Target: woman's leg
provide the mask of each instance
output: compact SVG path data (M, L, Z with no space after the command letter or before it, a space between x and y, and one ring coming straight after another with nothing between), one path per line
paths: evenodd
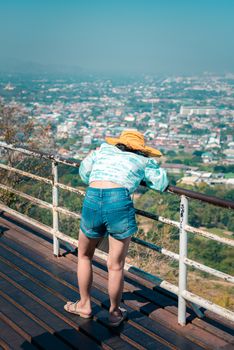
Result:
M121 300L123 288L124 280L124 274L123 272L124 268L125 258L127 254L130 241L132 237L128 237L122 240L118 240L110 236L109 237L109 253L107 262L108 272L108 290L110 301L110 306L109 313L117 316L121 314L118 308Z
M80 296L80 301L76 304L80 311L85 311L85 313L91 313L91 306L90 291L92 284L93 277L92 266L92 259L94 254L95 248L100 238L96 239L92 239L88 237L80 230L79 234L78 257L78 262L77 271L78 281Z

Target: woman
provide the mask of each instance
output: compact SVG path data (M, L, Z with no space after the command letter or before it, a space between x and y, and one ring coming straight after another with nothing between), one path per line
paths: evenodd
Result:
M118 326L127 316L126 310L119 307L123 290L124 276L124 265L131 237L137 230L134 207L130 196L144 179L149 188L161 191L165 191L168 186L168 181L166 173L152 157L161 157L160 151L145 145L144 136L136 130L124 130L119 138L106 137L106 142L101 145L99 149L92 152L82 161L79 170L81 178L88 186L83 205L79 236L78 263L78 280L80 295L80 300L74 303L70 301L64 306L65 310L87 318L92 316L90 293L92 282L92 260L96 246L101 238L108 235L109 245L109 251L107 263L108 273L108 291L110 300L109 317L109 325Z

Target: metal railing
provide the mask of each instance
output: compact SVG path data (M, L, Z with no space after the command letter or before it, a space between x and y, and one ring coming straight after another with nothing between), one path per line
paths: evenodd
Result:
M132 265L125 263L125 269L152 281L164 289L177 295L178 297L178 322L181 326L186 324L186 301L191 306L199 317L204 317L199 307L203 307L218 314L231 321L234 321L234 312L231 311L192 293L187 290L187 266L191 266L201 271L205 272L229 282L234 282L234 277L230 275L204 265L188 258L187 255L187 231L210 239L220 243L234 247L234 240L228 238L220 237L207 231L193 227L188 224L188 198L199 200L221 207L230 209L234 209L234 202L221 199L211 196L173 186L169 186L168 191L180 196L180 220L179 222L157 215L142 210L136 209L136 214L167 224L171 225L179 229L179 254L145 241L133 236L131 241L161 253L179 262L179 282L177 286L150 274ZM57 156L17 147L13 145L0 142L0 147L13 151L37 158L50 160L52 167L52 180L0 163L0 168L49 184L52 186L52 204L0 183L0 188L20 196L43 208L52 210L53 218L53 227L50 227L40 222L14 210L0 202L0 209L1 209L53 235L53 252L55 256L59 256L60 240L64 241L73 245L78 246L78 240L68 236L59 230L59 221L58 214L61 213L80 220L80 215L58 205L58 187L66 190L84 195L85 191L81 189L75 188L59 183L58 178L58 165L59 163L74 167L79 167L80 162L74 162ZM107 253L96 248L95 254L105 260L107 260Z

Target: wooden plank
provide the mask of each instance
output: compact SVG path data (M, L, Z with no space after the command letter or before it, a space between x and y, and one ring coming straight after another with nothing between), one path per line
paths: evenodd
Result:
M6 323L0 318L0 341L2 340L3 347L4 350L9 349L19 350L18 349L34 350L38 349L33 345L31 344L21 336Z
M202 319L196 319L192 321L192 325L193 324L199 327L204 330L208 331L211 335L215 335L224 340L234 345L234 334L233 330L227 329L226 327L221 329L219 328L215 325L213 319L211 324L210 325L208 318L206 317Z
M0 338L0 349L3 350L10 350L10 347L9 346L5 341Z
M221 328L224 330L231 330L230 334L234 334L234 322L228 321L230 320L225 319L221 316L209 310L205 310L204 313L206 317L209 321L209 323L211 323L217 325L221 324L222 326Z
M6 274L0 273L1 277L8 282L29 296L41 305L48 309L52 313L62 319L73 327L80 330L94 339L103 346L108 345L108 340L113 337L115 337L115 332L107 328L91 319L91 320L84 319L72 314L66 312L63 308L64 302L58 299L58 297L52 294L48 291L40 286L35 284L31 280L26 280L20 275L18 271L10 270L8 266L4 264L4 270ZM123 348L128 349L133 349L134 347L128 344L119 337L119 347L122 343ZM8 295L13 298L17 298L17 294L9 288Z
M63 341L46 331L46 329L42 327L32 319L26 315L21 311L1 297L0 296L0 300L2 312L1 318L7 323L16 331L25 338L29 342L34 344L42 349L54 348L68 350L72 348L66 345Z
M68 344L72 345L72 349L101 349L93 341L83 334L77 331L61 320L57 318L52 314L47 311L42 305L35 305L35 301L30 298L18 289L17 288L15 293L13 293L14 299L2 293L5 298L22 310L31 317L35 319L40 317L46 321L47 325L49 325L55 329L54 333L60 338L67 341ZM105 345L101 348L106 349L115 349L120 348L126 350L132 349L130 350L136 349L120 342L117 336L110 339L111 341L108 340L108 344L115 344L115 346L109 346ZM6 280L6 287L11 288L11 295L12 291L15 287L10 285ZM16 302L20 302L20 304ZM33 311L34 313L30 312ZM41 322L41 320L38 321Z
M144 343L147 344L147 342L150 343L153 341L155 340L153 339L148 336L149 335L144 335L144 333L142 333L142 338L144 338ZM131 338L126 336L126 340L127 338L132 343L137 346L139 345L139 342L135 344L135 340L134 342L135 337ZM155 342L156 344L157 342L159 346L160 344L160 347L162 347L160 342L158 342L156 339ZM83 327L84 330L87 325L85 324L84 324ZM132 328L132 333L134 332L134 328L133 327L129 327ZM168 349L169 348L164 346L164 349ZM90 324L88 324L89 329L90 328ZM107 313L106 311L106 315L107 317ZM115 333L115 329L113 332ZM136 331L137 333L137 330Z
M145 332L150 335L155 337L155 339L160 339L158 338L164 339L165 343L169 345L175 345L179 342L182 349L187 349L189 345L190 349L199 349L201 348L195 345L197 344L193 344L185 338L177 335L173 332L167 329L163 329L161 325L151 321L151 328L149 322L143 322L142 317L147 318L146 316L139 313L138 318L135 311L134 313L134 318L130 316L133 309L128 307L129 314L132 321L131 324L138 328L140 328L142 332ZM104 292L97 290L93 288L93 292L92 295L94 295L96 299L99 299L103 305L109 308L107 301L108 297ZM12 253L8 251L4 252L4 251L0 249L0 253L3 255L8 256L10 260L19 266L19 261L17 264L17 258L12 257ZM75 295L68 295L71 299L75 299ZM161 332L157 331L160 326L161 328ZM143 323L145 326L147 323L147 327L143 327ZM66 292L63 292L64 297L66 294ZM34 277L36 274L32 272ZM68 271L66 275L70 274ZM170 338L170 341L167 339ZM139 321L141 318L141 322ZM127 305L121 305L126 306Z
M32 333L32 329L34 333L36 328L40 335L47 331L52 334L46 336L48 340L53 334L55 338L55 336L69 345L73 348L78 349L82 349L86 347L92 350L96 350L100 348L96 343L83 334L77 331L73 328L58 318L52 315L44 308L40 305L35 308L35 302L30 298L23 293L16 289L16 292L18 303L17 303L15 298L13 299L8 296L3 291L0 297L0 302L2 306L2 312L12 321L19 327L30 332L30 337L36 337ZM30 310L31 308L34 312L36 308L36 313L32 313ZM15 287L8 284L9 288L13 288ZM40 333L40 328L44 329ZM31 321L31 327L29 326ZM27 308L26 310L25 305Z
M192 341L205 348L206 349L220 349L226 346L231 346L227 342L214 335L212 335L208 332L193 325L189 323L182 327L177 323L177 316L164 309L159 309L152 312L149 316L151 318L159 321L160 323L185 336Z

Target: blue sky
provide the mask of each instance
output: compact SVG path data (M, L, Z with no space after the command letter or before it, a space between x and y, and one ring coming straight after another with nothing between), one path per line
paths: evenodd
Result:
M111 72L188 74L208 71L220 73L227 72L234 72L234 0L82 0L0 0L0 60L9 59L35 62L45 64L62 64L70 66L79 66L90 71Z

